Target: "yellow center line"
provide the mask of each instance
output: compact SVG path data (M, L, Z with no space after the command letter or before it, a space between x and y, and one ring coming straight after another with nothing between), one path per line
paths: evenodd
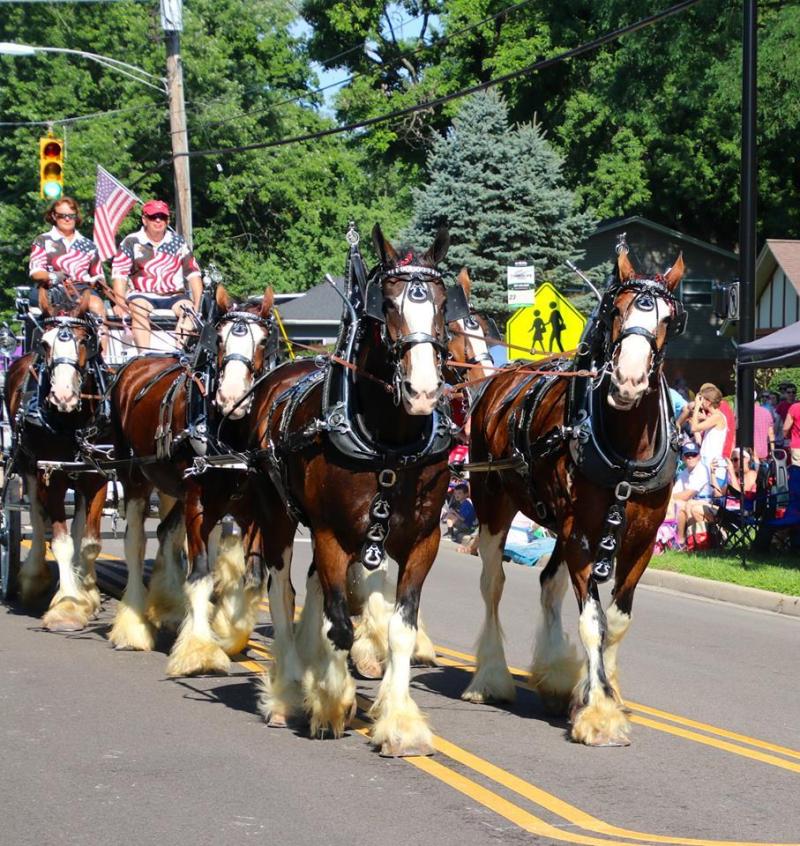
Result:
M573 805L439 736L434 734L433 745L438 752L559 817L571 825L602 835L652 843L681 844L688 846L773 846L763 842L716 840L652 834L614 826L587 813ZM617 844L623 846L622 842L597 838L565 831L547 822L454 770L428 758L412 756L402 760L436 778L448 786L455 789L528 832L560 841L596 846L600 844ZM350 727L365 737L369 735L370 724L358 717ZM271 658L269 650L261 644L251 641L247 645L259 654ZM368 711L373 703L368 697L359 694L356 699L362 711ZM447 662L447 666L459 666L453 662ZM256 665L262 673L264 667Z
M633 710L688 727L697 729L755 747L775 752L790 757L800 759L800 751L747 736L705 723L625 700L625 705ZM638 724L690 740L712 746L736 754L796 772L800 772L800 767L770 755L761 755L750 750L737 747L723 741L717 741L695 732L678 730L673 727L633 714L630 719ZM437 654L446 655L474 664L475 656L438 645L435 646ZM516 678L527 678L528 672L523 669L509 666L509 670ZM440 663L454 667L462 667L464 665L441 658ZM517 686L523 689L532 690L528 684L521 682Z

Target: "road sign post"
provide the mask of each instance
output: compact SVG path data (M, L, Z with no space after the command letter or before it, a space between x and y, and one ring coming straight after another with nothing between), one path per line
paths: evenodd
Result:
M506 327L506 340L513 348L509 350L509 358L536 360L540 358L573 350L578 346L587 320L551 283L546 282L540 285L536 291L533 302L517 310L508 321Z

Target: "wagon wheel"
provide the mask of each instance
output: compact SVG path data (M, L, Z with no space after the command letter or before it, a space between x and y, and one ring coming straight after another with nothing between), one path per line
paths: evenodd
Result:
M18 477L13 477L9 482L3 507L0 513L0 596L6 601L13 599L17 591L17 584L20 565L21 525L21 514L19 509L20 497L20 481Z

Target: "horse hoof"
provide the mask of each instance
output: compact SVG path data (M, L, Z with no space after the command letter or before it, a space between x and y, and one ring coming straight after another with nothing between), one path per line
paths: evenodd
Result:
M384 671L382 663L376 659L369 659L365 658L353 662L355 669L359 676L365 679L378 679L382 678Z
M52 632L61 632L59 633L82 631L85 627L82 621L74 618L71 619L65 618L44 622L44 628Z
M286 728L288 724L287 718L284 714L274 713L270 715L266 725L271 728Z
M405 757L422 757L434 755L434 750L431 745L424 743L405 745L401 742L394 742L386 741L381 746L379 753L380 757L388 757L392 758Z
M42 626L49 631L56 632L72 632L79 631L85 628L88 621L86 617L71 600L63 600L47 611L42 619Z

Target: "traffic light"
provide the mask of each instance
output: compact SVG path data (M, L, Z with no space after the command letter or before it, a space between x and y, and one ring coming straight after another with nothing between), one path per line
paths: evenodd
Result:
M58 200L63 194L64 179L63 175L64 143L63 139L48 136L39 139L40 153L39 157L40 171L40 197L50 200Z

